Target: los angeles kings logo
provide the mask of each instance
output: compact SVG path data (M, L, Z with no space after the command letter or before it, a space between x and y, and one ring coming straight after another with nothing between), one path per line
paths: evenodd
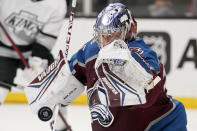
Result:
M10 15L5 19L5 23L11 28L12 28L14 33L21 38L27 39L27 38L31 39L34 38L39 29L42 28L43 24L43 23L37 20L37 15L33 14L29 12L25 11L21 10L23 11L18 12L20 13L15 13L15 12Z

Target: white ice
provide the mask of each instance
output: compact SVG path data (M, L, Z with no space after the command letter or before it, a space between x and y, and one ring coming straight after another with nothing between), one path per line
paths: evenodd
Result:
M5 104L1 106L0 107L0 131L51 131L49 127L49 123L47 122L43 122L38 119L37 116L32 114L30 109L28 105L26 104ZM91 131L91 121L89 111L87 106L71 105L69 106L68 107L68 115L67 119L70 124L71 124L73 131ZM187 109L188 125L188 131L196 131L197 129L197 110Z

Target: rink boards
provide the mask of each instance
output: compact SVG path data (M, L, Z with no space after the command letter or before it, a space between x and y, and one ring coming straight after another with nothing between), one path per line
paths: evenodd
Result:
M5 102L8 103L27 103L27 101L26 97L24 93L9 93L7 97ZM183 103L186 108L193 109L197 109L197 98L187 97L173 97L178 100L179 100ZM85 105L87 105L87 99L86 94L81 94L78 98L73 101L72 104Z
M167 77L166 86L167 84L168 93L183 102L186 107L191 108L197 108L197 31L196 29L197 25L197 21L194 19L141 19L137 19L138 23L138 35L144 39L157 53L159 58L164 64L166 69ZM93 31L93 27L95 20L94 18L76 18L73 25L73 29L69 51L69 57L80 48L88 41L92 38ZM57 41L56 46L51 53L56 54L59 49L65 48L66 34L68 22L69 21L65 20L65 25L62 27L60 35ZM24 94L22 93L10 93L6 99L6 102L27 102ZM87 100L85 94L84 94L77 98L73 104L87 104Z

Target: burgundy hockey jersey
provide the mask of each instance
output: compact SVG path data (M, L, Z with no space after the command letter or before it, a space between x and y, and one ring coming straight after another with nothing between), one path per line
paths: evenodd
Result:
M95 70L95 63L98 56L99 48L97 43L91 41L87 43L75 54L73 56L69 62L71 70L75 77L85 85L87 86L87 92L88 104L90 109L92 121L92 127L93 131L140 131L149 130L152 124L173 110L173 104L171 100L167 95L167 91L164 87L165 83L165 79L164 68L162 64L159 64L156 53L152 49L147 46L141 38L130 41L128 45L132 53L136 53L142 57L151 68L155 77L160 76L161 80L154 88L148 91L144 90L146 94L146 104L128 105L124 106L123 102L125 98L124 88L126 90L124 86L124 82L121 83L121 81L117 82L113 76L114 75L109 75L110 73L107 66L104 68L108 75L109 83L106 82L106 87L109 84L113 84L115 88L113 89L109 86L109 88L103 88L99 80ZM131 90L130 93L133 93L139 99L139 103L141 102L140 96L136 92ZM139 57L134 55L133 57L140 62ZM146 65L140 64L148 71Z

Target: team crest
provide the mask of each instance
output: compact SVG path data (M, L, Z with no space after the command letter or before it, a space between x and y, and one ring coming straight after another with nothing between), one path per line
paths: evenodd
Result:
M89 105L88 103L90 109L91 115L92 120L94 121L98 120L98 121L102 126L107 127L108 127L113 123L114 119L113 115L110 111L108 107L109 107L109 100L107 92L107 90L101 87L99 81L97 81L94 87L89 89L87 92L88 101Z
M5 20L5 24L7 24L12 30L13 28L13 32L21 38L28 38L28 40L29 40L33 39L39 30L41 27L42 29L43 23L38 21L37 19L38 19L36 15L22 10L18 13L13 13L6 18Z

